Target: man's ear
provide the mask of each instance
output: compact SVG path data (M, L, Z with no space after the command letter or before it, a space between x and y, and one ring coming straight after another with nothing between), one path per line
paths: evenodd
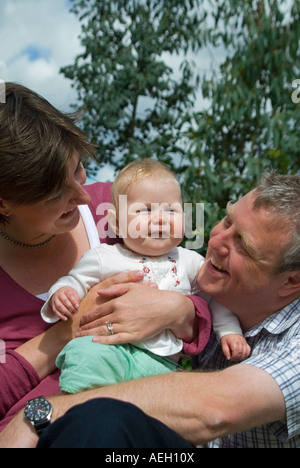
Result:
M294 272L288 272L288 274L287 278L285 282L280 289L279 292L280 297L287 297L291 295L293 295L298 292L300 296L300 271L296 271Z
M119 236L119 226L116 214L116 210L114 209L109 209L107 212L106 217L108 222L110 226L117 236Z

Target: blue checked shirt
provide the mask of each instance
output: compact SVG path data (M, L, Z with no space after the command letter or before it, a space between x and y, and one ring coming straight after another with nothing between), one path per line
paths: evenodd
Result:
M285 400L287 416L286 421L280 421L237 433L211 442L208 446L212 448L300 448L300 297L285 308L251 329L244 335L252 349L251 356L242 363L257 367L265 371L273 377L282 391ZM221 370L233 364L228 363L223 355L221 348L213 333L205 351L199 356L198 363L200 368L208 370Z

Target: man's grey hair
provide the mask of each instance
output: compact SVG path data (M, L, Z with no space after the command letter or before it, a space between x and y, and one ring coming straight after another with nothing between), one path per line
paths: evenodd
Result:
M286 226L287 231L291 231L291 237L286 247L283 251L283 255L279 266L278 267L279 272L292 271L300 271L300 176L294 175L295 176L282 175L274 171L272 171L263 175L257 186L257 196L254 202L254 209L258 209L262 208L271 210L279 221L284 221Z

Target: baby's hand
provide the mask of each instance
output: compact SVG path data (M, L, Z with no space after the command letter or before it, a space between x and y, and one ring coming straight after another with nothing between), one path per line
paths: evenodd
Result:
M221 340L221 344L223 352L226 358L231 361L238 362L242 361L248 357L251 353L251 349L244 337L242 335L234 334L229 334L224 336Z
M53 312L57 317L64 321L68 321L68 318L73 318L74 314L78 312L79 305L80 299L78 294L73 288L69 287L62 287L51 296L50 302Z

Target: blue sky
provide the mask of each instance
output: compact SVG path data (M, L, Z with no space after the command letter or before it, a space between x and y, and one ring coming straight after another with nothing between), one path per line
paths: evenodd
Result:
M44 49L40 47L37 45L28 45L22 52L21 50L21 55L27 55L30 62L33 62L40 59L44 59L45 61L49 61L51 58L52 54L50 49Z

